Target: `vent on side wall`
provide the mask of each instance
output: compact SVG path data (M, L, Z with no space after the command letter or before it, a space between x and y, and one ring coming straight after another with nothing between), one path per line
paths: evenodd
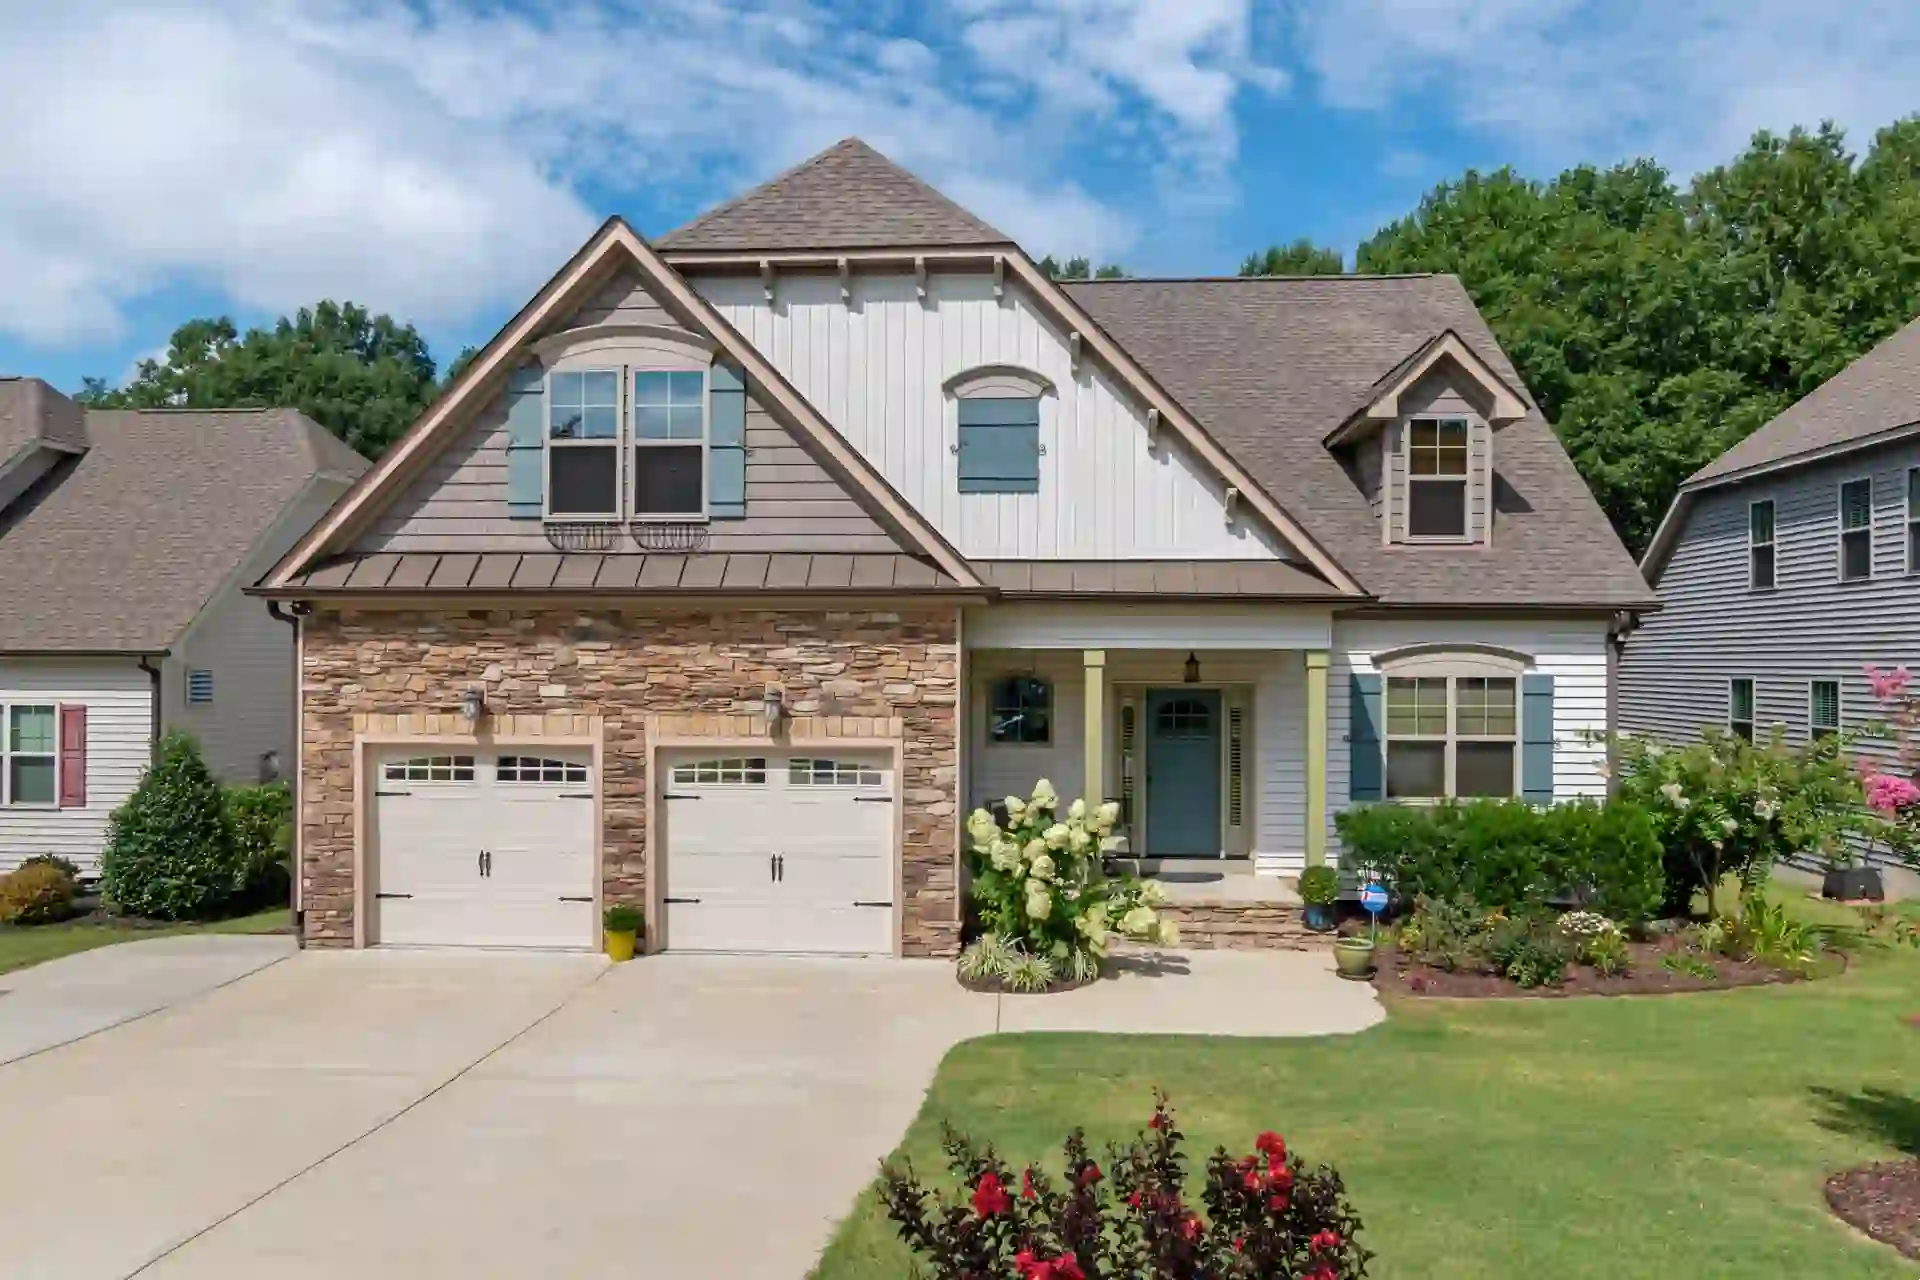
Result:
M212 671L201 669L190 669L187 674L187 698L190 703L212 703L214 696L214 680Z
M1228 821L1230 826L1239 827L1243 824L1244 707L1230 707L1228 714Z

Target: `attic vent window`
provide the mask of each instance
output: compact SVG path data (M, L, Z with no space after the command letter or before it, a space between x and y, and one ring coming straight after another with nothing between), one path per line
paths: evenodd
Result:
M1461 539L1468 536L1467 520L1468 452L1468 425L1463 419L1415 419L1410 425L1408 452L1408 537L1415 539Z
M189 703L202 704L212 703L214 699L214 676L210 670L200 669L191 669L187 674L187 699Z

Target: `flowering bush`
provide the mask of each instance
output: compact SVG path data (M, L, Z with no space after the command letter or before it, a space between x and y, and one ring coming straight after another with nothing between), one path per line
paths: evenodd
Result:
M945 1198L919 1183L911 1167L883 1169L881 1191L889 1216L935 1280L1089 1280L1107 1277L1153 1280L1349 1280L1365 1276L1370 1253L1356 1242L1362 1223L1347 1202L1340 1174L1323 1165L1309 1170L1277 1133L1261 1133L1251 1153L1236 1158L1220 1147L1207 1162L1200 1202L1204 1216L1186 1198L1187 1161L1172 1111L1162 1095L1145 1130L1125 1147L1108 1146L1105 1170L1092 1156L1078 1129L1064 1143L1064 1171L1059 1181L1032 1164L1016 1175L987 1147L983 1152L949 1128L943 1137L950 1170L963 1189L958 1197Z
M1665 916L1688 915L1695 892L1707 893L1710 914L1722 878L1737 874L1744 894L1765 880L1773 863L1787 853L1804 852L1829 860L1846 856L1847 843L1866 823L1861 782L1846 760L1839 737L1830 737L1790 749L1777 738L1761 747L1714 727L1707 727L1699 741L1677 749L1639 738L1619 738L1619 798L1644 806L1653 817L1665 850Z
M1127 875L1110 875L1103 869L1102 854L1113 847L1112 829L1118 814L1117 803L1090 806L1077 799L1063 810L1051 784L1042 778L1028 798L1006 797L1004 826L985 808L969 815L971 896L987 934L962 957L962 970L968 977L1001 977L1018 989L1041 989L1062 978L1083 981L1096 977L1113 935L1168 946L1177 942L1177 930L1153 909L1164 901L1158 885Z
M1885 671L1870 664L1865 670L1869 685L1881 708L1883 721L1876 734L1893 739L1896 771L1884 773L1875 761L1862 756L1859 766L1865 800L1881 824L1869 834L1882 839L1911 864L1920 865L1920 788L1913 779L1920 776L1920 695L1911 688L1911 676L1904 664Z

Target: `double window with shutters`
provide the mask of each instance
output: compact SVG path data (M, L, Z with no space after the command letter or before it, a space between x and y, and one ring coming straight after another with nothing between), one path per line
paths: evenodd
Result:
M1520 796L1541 804L1554 799L1553 676L1524 669L1524 663L1470 652L1457 654L1424 653L1402 661L1387 660L1378 671L1351 675L1349 734L1349 795L1355 802L1385 800L1416 802L1452 798Z
M15 808L85 807L86 801L86 708L82 705L64 705L24 699L0 703L0 806Z

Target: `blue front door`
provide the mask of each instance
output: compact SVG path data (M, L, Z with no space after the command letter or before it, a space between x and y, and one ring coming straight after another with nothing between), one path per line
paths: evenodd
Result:
M1149 691L1147 699L1146 802L1146 849L1146 856L1221 856L1220 765L1221 697L1217 691L1167 690Z

